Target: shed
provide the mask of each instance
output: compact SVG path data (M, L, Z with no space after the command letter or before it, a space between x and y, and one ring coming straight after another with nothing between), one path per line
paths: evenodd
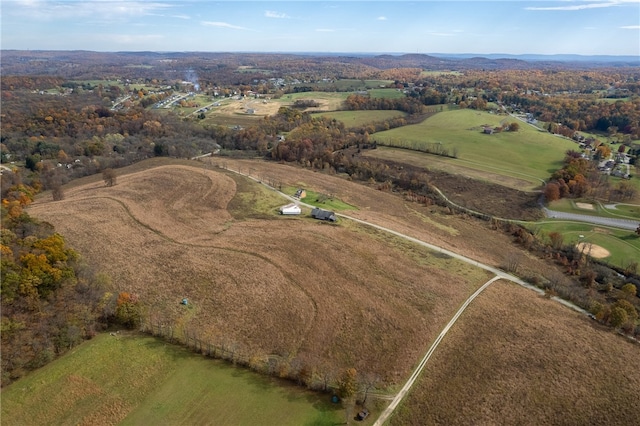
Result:
M311 213L311 216L316 219L323 220L327 220L332 222L336 222L337 218L334 212L329 211L320 209L318 208L314 208Z
M306 197L306 191L303 189L298 189L294 195L295 198L302 199Z
M280 214L285 215L298 215L302 212L300 206L294 203L292 203L287 205L280 207Z

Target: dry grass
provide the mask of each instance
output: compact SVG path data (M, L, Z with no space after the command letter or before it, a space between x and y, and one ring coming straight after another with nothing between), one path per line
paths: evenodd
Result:
M595 424L636 425L640 423L640 372L638 368L638 345L601 327L591 320L552 301L534 295L529 291L515 285L502 282L493 285L474 301L452 329L433 356L419 381L390 423L394 425L455 424Z
M274 212L270 218L236 218L228 209L230 204L245 205L247 200L237 203L236 187L248 187L246 178L231 175L221 170L203 169L195 162L193 167L182 165L161 165L148 169L137 165L132 174L121 168L115 187L106 187L99 181L77 182L65 192L65 201L51 202L45 195L30 208L32 215L54 224L72 246L82 253L88 263L111 276L114 290L136 292L148 306L150 313L215 343L235 343L255 354L278 354L285 357L297 356L313 363L329 362L340 368L354 366L360 371L375 372L392 384L407 376L413 364L466 297L488 278L485 273L456 261L435 256L424 249L376 234L355 225L333 226L306 218L281 218ZM190 300L187 308L179 303L184 296Z

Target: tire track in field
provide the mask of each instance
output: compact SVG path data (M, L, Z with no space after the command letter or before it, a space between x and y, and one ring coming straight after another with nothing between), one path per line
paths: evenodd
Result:
M71 202L71 203L93 199L106 199L115 202L121 206L125 212L135 223L166 241L170 243L183 247L204 248L210 248L233 253L243 254L247 256L257 258L272 266L286 278L290 285L298 289L307 297L311 304L313 309L313 314L311 320L303 332L304 337L297 346L297 351L303 346L313 327L316 324L318 315L318 306L316 301L310 292L296 281L292 275L266 256L258 253L240 249L215 245L209 245L180 242L147 224L138 219L131 211L128 205L123 200L108 196L92 196L83 198L79 200L62 200L62 203ZM224 232L225 231L221 231L217 234Z

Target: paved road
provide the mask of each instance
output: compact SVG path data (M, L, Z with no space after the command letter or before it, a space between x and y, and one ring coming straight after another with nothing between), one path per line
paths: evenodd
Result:
M608 226L618 228L629 230L636 230L640 224L640 221L634 220L610 218L603 217L562 212L551 210L544 207L544 211L547 217L552 218L577 221L586 222L598 225Z

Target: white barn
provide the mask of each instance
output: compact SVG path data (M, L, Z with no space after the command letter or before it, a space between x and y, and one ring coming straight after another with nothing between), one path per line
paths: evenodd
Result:
M301 210L300 206L294 203L293 203L280 207L280 214L287 215L297 215L301 214Z

